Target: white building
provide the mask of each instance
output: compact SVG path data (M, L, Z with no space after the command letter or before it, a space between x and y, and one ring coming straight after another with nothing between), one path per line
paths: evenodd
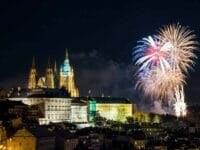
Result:
M71 105L71 122L78 123L87 123L88 121L88 107L87 103L86 103L82 101L80 100L82 99L75 98L77 99L73 99Z
M41 89L34 89L26 91L20 90L22 91L13 92L14 94L8 99L15 101L21 101L25 104L30 105L38 105L41 114L39 118L39 123L42 124L48 124L51 122L58 122L71 121L71 99L66 91L61 89L43 89L39 88Z

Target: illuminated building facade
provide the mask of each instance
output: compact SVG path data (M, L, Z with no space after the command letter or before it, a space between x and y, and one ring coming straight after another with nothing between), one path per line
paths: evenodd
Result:
M161 122L161 118L160 115L156 114L154 114L147 112L136 111L133 113L133 117L136 122L149 123L160 123Z
M45 128L43 127L38 127L36 128L31 128L25 129L27 128L20 129L11 137L13 138L8 139L7 142L7 149L10 150L37 150L45 150L43 149L54 150L55 148L55 136Z
M78 123L84 123L88 122L88 107L87 103L86 103L80 99L76 98L77 99L73 99L71 103L71 122Z
M120 98L102 97L92 97L94 98L90 98L89 105L89 114L90 114L89 118L90 122L94 117L95 113L98 112L100 116L101 116L109 120L121 121L125 121L126 119L126 117L128 117L132 116L133 108L132 109L132 104L128 99L124 98Z
M48 88L40 89L42 88L36 89L24 89L20 89L20 91L13 92L9 100L17 101L21 101L25 104L31 106L38 106L39 111L38 111L40 115L38 120L40 124L48 124L51 122L64 122L83 123L87 123L93 121L97 112L101 116L109 120L122 121L122 122L126 120L126 117L132 116L133 108L132 103L128 99L124 98L99 97L94 97L86 98L88 97L71 98L65 89L46 89Z
M29 91L24 91L26 92L21 91L17 92L9 98L10 100L17 101L21 101L25 104L30 105L28 106L38 105L39 109L40 107L41 116L39 119L39 123L42 124L48 124L51 122L63 122L70 121L71 115L71 100L72 100L69 96L69 94L65 91L67 90L57 89L46 89L48 88L43 89L39 88L41 89L29 89Z
M89 121L93 121L95 117L96 113L96 101L92 99L89 101Z
M65 59L63 63L60 68L60 73L57 73L57 68L56 61L53 68L51 65L50 59L48 60L48 64L46 69L45 72L45 76L39 77L37 80L37 71L35 65L35 59L33 58L32 66L30 70L28 83L28 87L29 89L40 88L52 88L50 89L59 88L64 88L69 92L71 97L78 97L79 95L79 91L77 87L76 86L74 76L74 71L71 65L70 64L69 59L68 50L66 50L66 54Z
M0 121L0 149L2 149L6 148L7 140L6 142L7 137L5 127L2 126Z
M25 149L34 150L36 149L36 139L33 134L31 134L28 130L24 128L24 129L19 130L15 133L13 137L9 139L7 139L7 149L10 150L14 149L17 150Z

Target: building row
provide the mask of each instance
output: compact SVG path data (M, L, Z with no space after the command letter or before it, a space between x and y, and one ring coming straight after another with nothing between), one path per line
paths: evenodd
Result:
M100 97L75 97L77 98L70 97L68 92L64 89L58 89L36 88L34 89L18 89L12 93L8 100L15 101L21 101L22 103L32 107L35 106L39 112L38 114L40 114L37 118L40 124L48 124L51 122L57 123L58 122L66 122L81 123L85 123L92 122L94 119L97 112L100 116L109 120L124 121L128 116L132 116L134 107L132 103L128 99L124 98Z

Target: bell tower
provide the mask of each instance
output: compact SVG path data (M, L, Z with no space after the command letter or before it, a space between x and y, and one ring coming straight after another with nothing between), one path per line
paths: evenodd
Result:
M49 88L55 88L54 81L54 73L51 65L50 58L49 56L48 63L45 74L46 83L46 87Z
M66 53L64 62L61 66L60 71L60 88L63 87L69 92L72 97L77 97L79 96L79 92L78 89L75 84L74 75L74 71L71 65L70 66L69 58L68 49L66 49Z
M35 64L35 57L33 57L32 61L32 65L30 70L28 84L28 88L31 89L36 88L37 81L36 80L36 76L37 74Z

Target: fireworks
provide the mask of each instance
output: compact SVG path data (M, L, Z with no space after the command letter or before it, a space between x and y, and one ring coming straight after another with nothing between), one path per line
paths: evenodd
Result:
M137 82L136 86L140 89L144 91L145 94L154 98L161 100L165 100L169 95L169 94L173 93L174 89L174 86L182 86L185 82L185 77L180 71L176 69L172 70L172 69L165 72L162 71L162 70L154 68L154 69L146 73L142 74L138 77L139 79Z
M170 68L170 66L166 60L166 59L169 55L170 50L172 47L172 45L168 42L164 43L166 42L162 41L163 40L155 36L153 37L149 36L148 38L143 38L143 40L142 41L138 41L142 44L136 47L137 48L135 52L134 51L136 60L137 58L136 65L140 65L140 67L139 71L141 71L147 68L151 68L154 66L158 66L164 71Z
M197 57L193 52L198 48L196 47L197 43L194 33L187 28L182 26L178 25L173 25L165 26L159 30L158 35L150 36L139 41L133 53L135 63L139 68L136 74L138 81L137 79L136 87L144 92L146 96L150 96L155 99L160 100L169 100L169 98L173 97L175 113L178 116L182 116L186 115L186 106L184 98L184 93L183 86L185 83L185 75L194 63L193 59Z
M176 116L179 116L177 117L181 116L185 116L187 112L186 111L186 103L184 102L185 98L184 95L183 86L181 86L180 90L179 87L176 87L175 90L175 98L174 96L175 100L174 98L175 102L174 107L175 108L175 112Z
M173 25L165 26L161 29L159 33L162 38L169 42L173 45L173 49L171 49L171 56L172 62L173 67L179 67L183 72L187 72L190 67L194 64L194 58L196 58L195 52L193 51L197 49L196 44L197 46L197 41L195 40L195 36L196 37L194 33L186 27L182 27L181 25L177 24L178 25Z

